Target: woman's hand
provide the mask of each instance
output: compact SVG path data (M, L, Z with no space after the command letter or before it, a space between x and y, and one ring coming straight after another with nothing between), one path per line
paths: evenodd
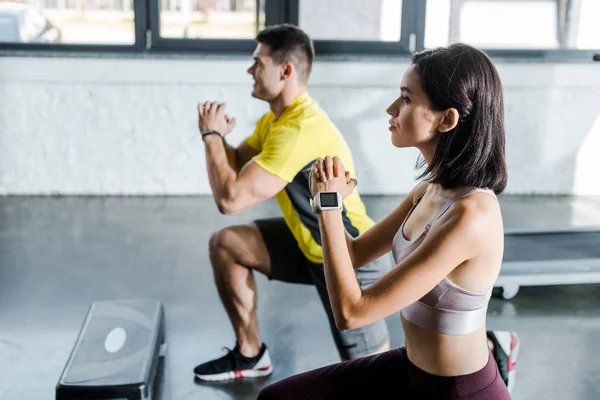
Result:
M343 199L352 193L357 184L357 180L351 177L349 172L346 171L339 157L334 157L328 156L323 159L318 159L313 165L311 169L309 183L311 193L313 197L320 192L339 192Z

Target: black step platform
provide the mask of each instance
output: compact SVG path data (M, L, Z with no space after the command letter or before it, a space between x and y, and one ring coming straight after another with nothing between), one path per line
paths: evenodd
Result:
M56 400L115 399L139 400L152 399L152 390L157 371L159 358L164 349L164 311L161 302L150 300L95 301L90 307L73 349L56 387Z
M534 286L600 283L600 227L578 228L556 230L506 231L503 262L502 268L495 286L502 288L502 297L508 300L517 294L521 286Z

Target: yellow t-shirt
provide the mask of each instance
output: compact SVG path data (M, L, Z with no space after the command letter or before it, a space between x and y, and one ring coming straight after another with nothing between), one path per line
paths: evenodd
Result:
M259 152L253 159L255 163L267 171L287 181L288 185L275 196L288 226L303 253L312 263L323 263L320 232L317 218L310 208L309 174L310 168L317 158L323 158L328 155L340 157L345 169L355 176L354 163L348 146L343 137L324 111L308 94L303 94L296 99L276 121L274 112L269 111L258 120L254 133L246 139L247 144ZM364 232L374 224L373 220L367 215L365 206L356 190L344 200L343 221L346 229L354 238Z

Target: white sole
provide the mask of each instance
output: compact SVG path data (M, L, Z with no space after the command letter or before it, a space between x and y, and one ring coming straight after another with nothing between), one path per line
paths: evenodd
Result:
M254 378L258 377L267 376L271 374L273 370L271 365L262 369L252 369L236 371L229 371L224 373L218 374L204 375L194 374L199 379L205 381L212 381L210 382L230 380L244 378Z
M515 338L515 347L511 350L510 355L510 359L515 366L514 370L509 371L508 377L508 385L507 387L510 394L515 386L516 376L516 364L518 359L520 347L520 340L518 335L515 332L513 335Z

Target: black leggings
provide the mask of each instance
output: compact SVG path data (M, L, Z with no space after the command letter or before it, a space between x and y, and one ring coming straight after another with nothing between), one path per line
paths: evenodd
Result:
M477 372L466 375L451 377L436 376L421 370L409 361L405 348L401 348L375 355L331 365L290 377L266 387L259 393L258 400L285 399L319 400L346 399L395 399L399 400L414 399L425 400L429 399L442 400L448 399L477 400L510 400L510 395L499 373L496 363L491 355L486 366Z

